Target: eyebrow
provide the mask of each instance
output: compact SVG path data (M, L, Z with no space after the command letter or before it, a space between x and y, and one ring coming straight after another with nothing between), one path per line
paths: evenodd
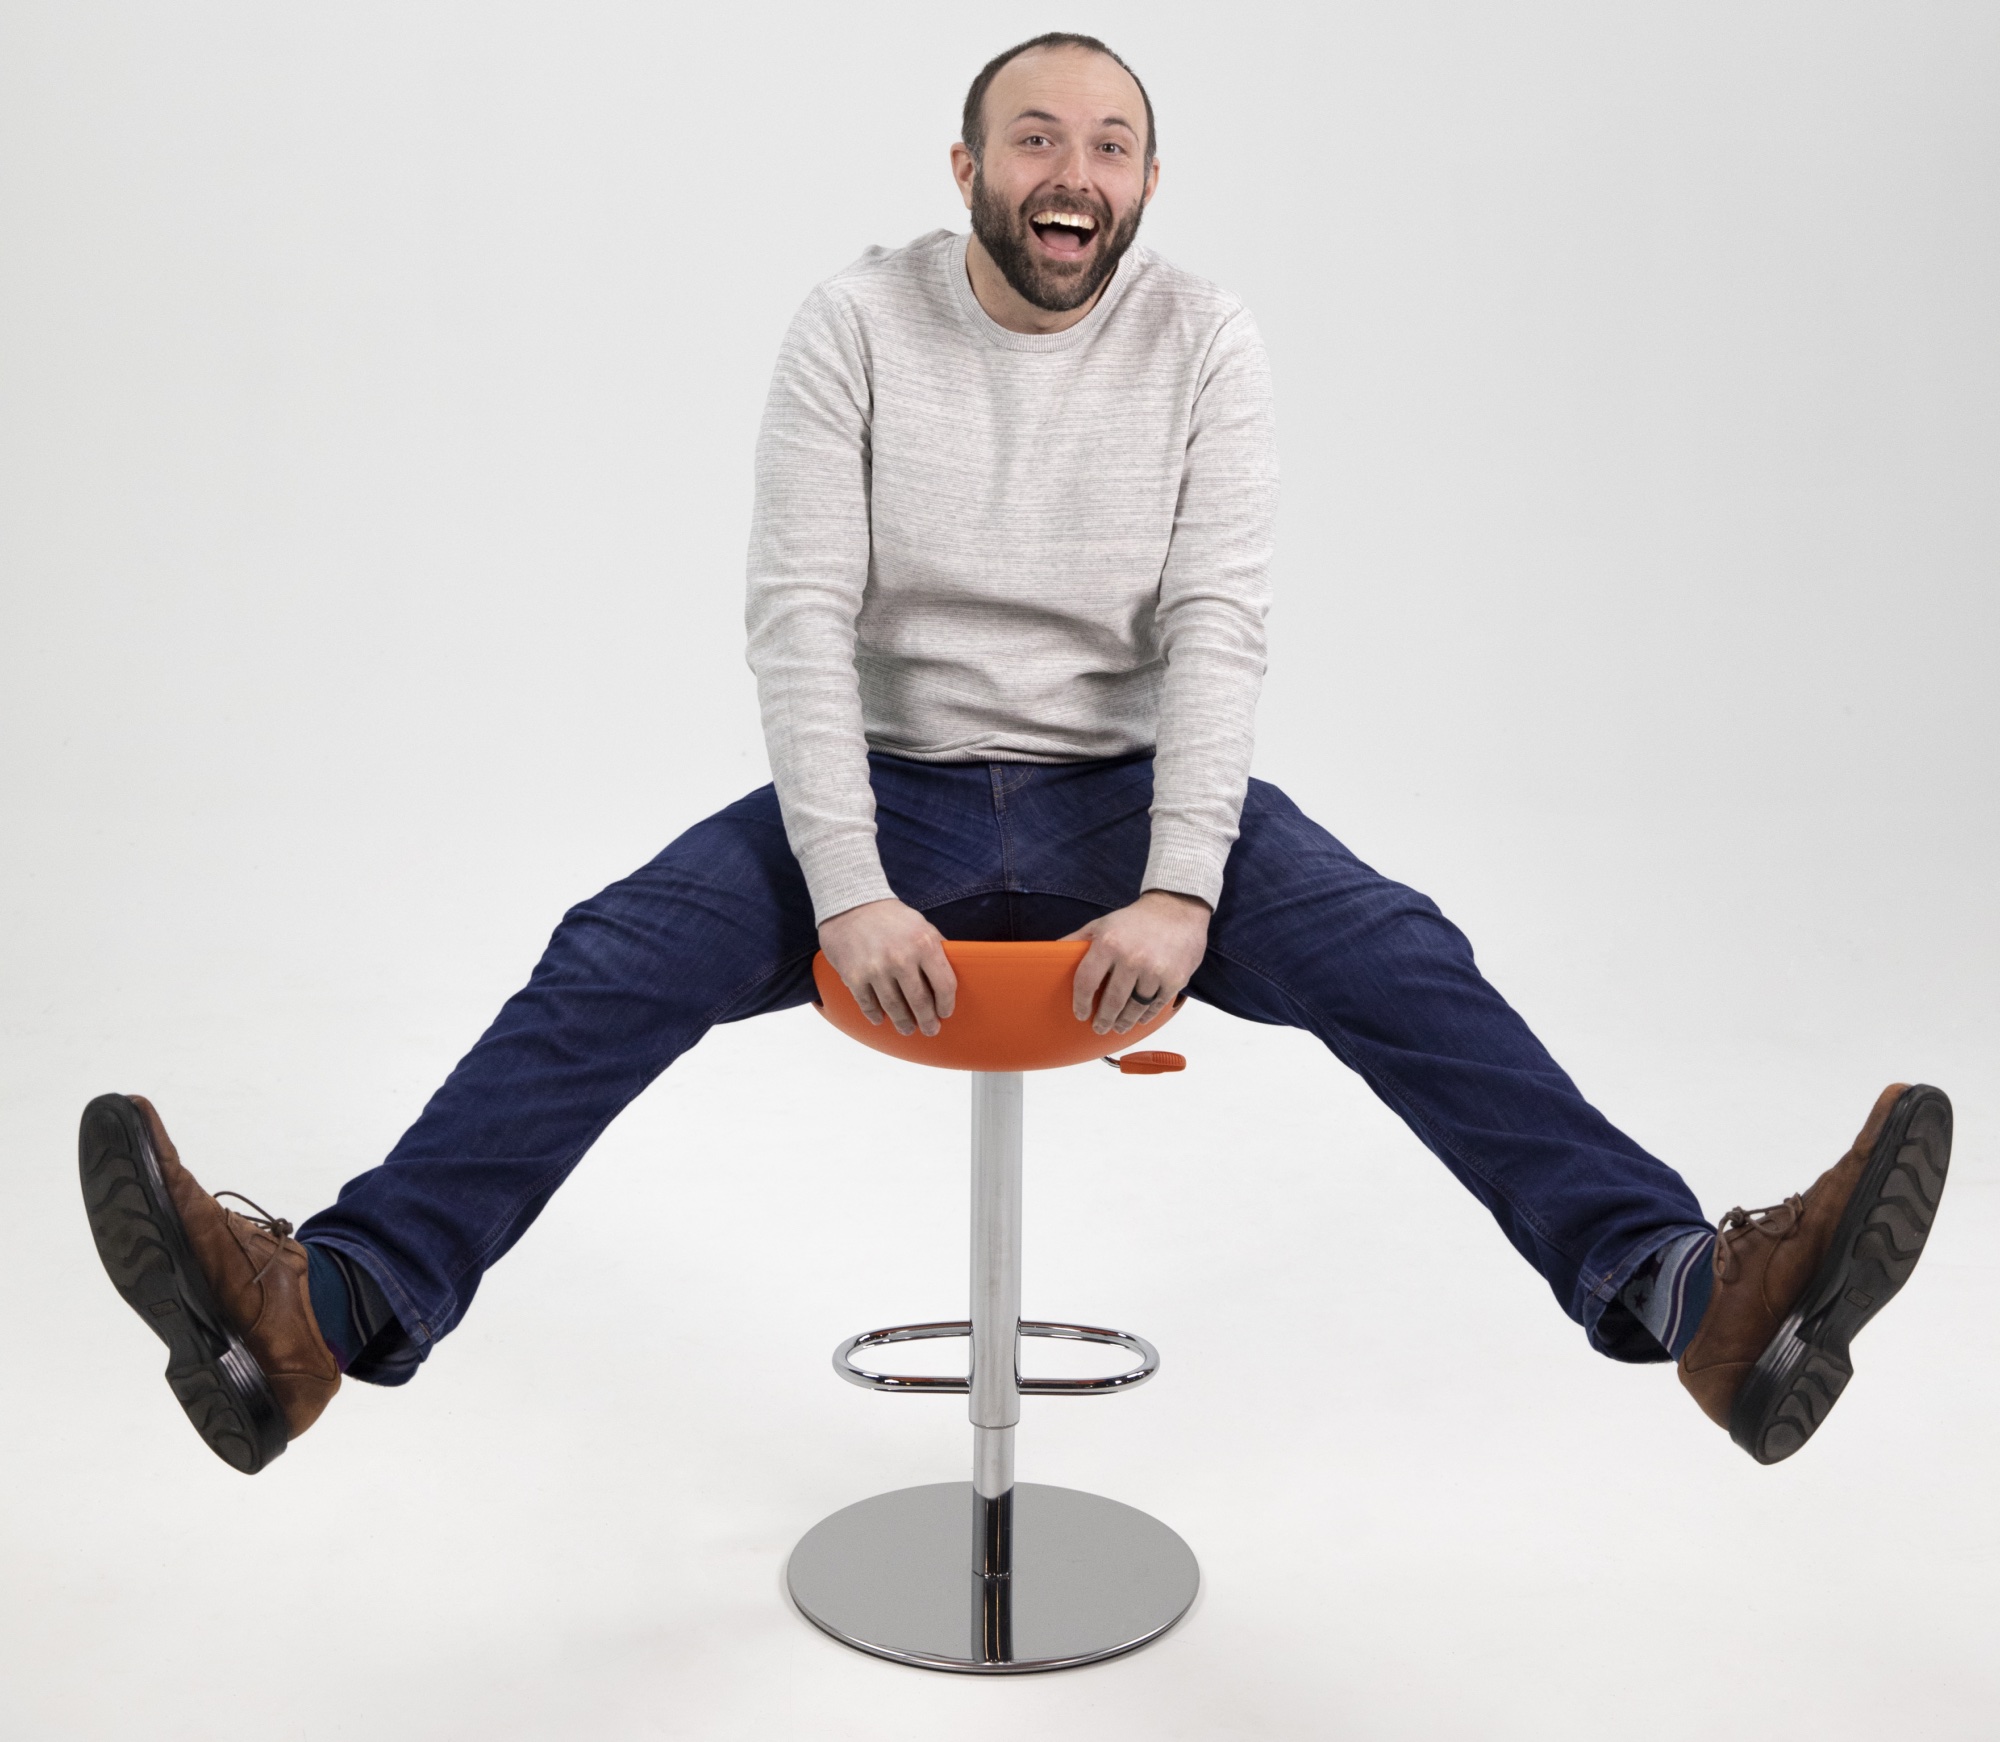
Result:
M1049 112L1036 109L1024 109L1015 115L1009 125L1017 124L1024 120L1035 120L1061 125L1061 118ZM1120 127L1137 138L1137 130L1123 116L1114 114L1103 118L1098 125Z

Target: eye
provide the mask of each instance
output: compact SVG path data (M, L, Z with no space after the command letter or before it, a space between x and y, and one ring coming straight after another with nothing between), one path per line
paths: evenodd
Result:
M1123 155L1126 149L1120 144L1114 141L1106 141L1101 145L1100 149L1108 153Z
M1046 145L1050 142L1046 136L1038 134L1031 134L1022 138L1021 143L1025 146Z

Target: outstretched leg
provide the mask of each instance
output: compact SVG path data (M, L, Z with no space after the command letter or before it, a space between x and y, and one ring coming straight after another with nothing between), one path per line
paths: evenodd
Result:
M1682 1178L1617 1129L1591 1104L1479 970L1468 942L1428 898L1373 871L1269 784L1252 781L1205 960L1190 988L1193 995L1247 1019L1308 1029L1359 1074L1481 1201L1602 1352L1623 1360L1663 1361L1667 1352L1617 1301L1633 1272L1665 1242L1707 1222Z
M299 1228L300 1239L356 1262L380 1285L398 1322L348 1369L357 1378L394 1385L410 1378L432 1344L459 1322L486 1269L513 1245L613 1117L713 1025L808 1001L815 934L810 899L786 841L774 794L767 786L689 830L646 866L567 913L525 987L511 998L383 1163L347 1182L335 1203Z

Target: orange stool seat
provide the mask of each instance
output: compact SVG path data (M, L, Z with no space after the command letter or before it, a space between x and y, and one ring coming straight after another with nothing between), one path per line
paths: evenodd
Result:
M1051 1069L1087 1062L1141 1042L1171 1019L1179 1006L1170 1006L1125 1034L1097 1034L1089 1021L1080 1021L1073 1015L1072 990L1075 973L1089 946L1083 939L1052 941L946 941L943 947L957 977L955 1009L934 1037L900 1035L888 1021L871 1025L822 952L812 962L821 1013L844 1033L878 1051L912 1062L960 1071L1007 1072Z

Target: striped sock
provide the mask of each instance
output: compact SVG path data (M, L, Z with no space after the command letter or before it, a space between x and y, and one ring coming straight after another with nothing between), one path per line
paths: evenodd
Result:
M1676 1361L1697 1333L1708 1304L1713 1284L1712 1257L1716 1235L1713 1229L1704 1227L1676 1235L1654 1251L1642 1264L1618 1297L1670 1356Z

